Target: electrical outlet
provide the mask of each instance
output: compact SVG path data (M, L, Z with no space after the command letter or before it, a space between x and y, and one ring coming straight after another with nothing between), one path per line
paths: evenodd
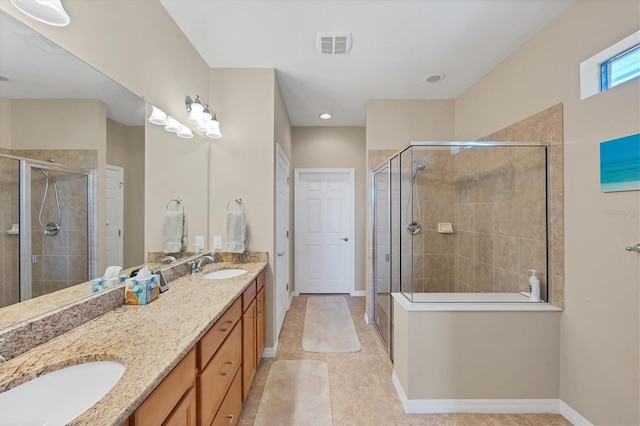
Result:
M213 239L213 249L222 249L222 237L220 236L214 236Z
M195 239L195 250L196 252L200 252L204 250L205 245L205 241L204 236L196 236Z

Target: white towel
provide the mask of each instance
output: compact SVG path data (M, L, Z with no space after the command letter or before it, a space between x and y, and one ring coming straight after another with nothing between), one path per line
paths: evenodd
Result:
M187 235L186 214L182 211L167 211L165 217L163 227L164 249L164 253L177 253L187 248Z
M227 212L227 251L233 253L243 253L246 249L246 224L244 212L236 211Z

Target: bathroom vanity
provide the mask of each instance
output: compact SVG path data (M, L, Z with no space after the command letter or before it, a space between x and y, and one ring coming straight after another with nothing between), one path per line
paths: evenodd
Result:
M134 426L157 424L235 424L261 358L265 343L265 261L243 263L223 262L205 266L201 273L184 275L170 283L170 290L148 305L122 305L12 359L0 367L0 391L27 381L36 376L71 365L98 360L114 360L126 365L126 369L120 381L97 403L69 424L129 425ZM238 277L214 280L204 279L204 275L213 271L240 267L248 272Z

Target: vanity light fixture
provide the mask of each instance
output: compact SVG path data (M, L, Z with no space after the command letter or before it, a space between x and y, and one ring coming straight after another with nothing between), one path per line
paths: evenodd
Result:
M194 101L190 96L185 96L185 106L189 116L188 121L196 125L197 130L205 133L206 138L221 138L222 136L220 130L218 121L215 113L211 111L208 105L196 94Z
M181 125L181 128L176 133L178 137L185 138L189 139L194 137L193 133L191 129L184 125Z
M67 26L70 22L70 18L59 0L11 0L12 4L19 10L26 15L38 21L49 25L62 27Z
M158 108L154 106L152 108L152 113L149 118L148 120L153 124L159 125L163 125L163 126L168 124L168 119L167 114Z
M182 129L183 125L178 122L177 120L172 117L168 116L168 122L165 126L164 129L169 132L176 133Z

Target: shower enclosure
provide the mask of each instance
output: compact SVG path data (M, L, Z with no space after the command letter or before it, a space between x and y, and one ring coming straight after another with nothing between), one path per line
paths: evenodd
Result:
M547 146L539 144L492 142L414 142L372 173L373 200L373 244L374 322L392 358L393 333L391 292L401 292L410 302L515 302L530 303L527 296L530 271L534 269L541 282L541 299L547 300L548 279L547 262L548 255L547 204Z
M0 154L0 197L2 201L0 242L3 248L1 266L0 307L6 306L84 282L94 275L94 256L92 231L93 215L93 174L85 170L67 166L8 155Z

